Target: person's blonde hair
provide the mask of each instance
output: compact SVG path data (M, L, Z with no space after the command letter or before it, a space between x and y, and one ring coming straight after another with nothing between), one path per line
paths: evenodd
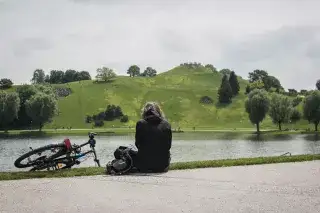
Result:
M142 118L146 118L147 117L147 113L150 109L151 110L155 111L158 115L159 117L164 118L165 118L165 116L159 104L155 102L147 102L143 107L141 111L141 114Z

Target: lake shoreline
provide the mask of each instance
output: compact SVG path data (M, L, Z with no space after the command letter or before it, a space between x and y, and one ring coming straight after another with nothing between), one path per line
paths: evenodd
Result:
M172 163L169 170L185 170L189 169L210 168L223 167L242 166L283 163L298 162L320 160L320 154L303 154L305 155L280 156L264 157L246 158L230 159L212 160L200 161L184 162L180 162ZM67 177L86 176L105 175L105 169L103 164L102 167L90 167L76 168L68 170L60 171L49 171L27 172L0 172L0 181L9 180L31 179L34 178L60 178Z
M122 135L135 134L135 129L133 128L130 129L126 128L112 128L108 129L56 129L58 130L52 129L44 129L43 131L35 130L9 130L8 132L0 131L0 137L23 136L81 136L88 135L89 132L96 132L98 135L105 136ZM242 128L236 129L198 129L192 130L194 129L183 129L179 131L175 130L172 131L174 135L178 134L191 133L209 133L226 134L249 135L258 135L254 129L240 129ZM319 132L302 130L284 130L280 131L275 129L264 129L266 130L261 130L260 135L291 135L291 134L295 135L299 134L303 135L308 134L319 134Z

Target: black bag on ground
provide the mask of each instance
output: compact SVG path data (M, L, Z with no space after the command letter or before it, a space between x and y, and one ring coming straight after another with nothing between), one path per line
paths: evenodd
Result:
M114 152L114 155L115 159L107 163L106 168L106 174L113 175L120 175L125 174L129 172L133 169L133 160L130 152L134 152L131 148L123 146L119 146Z

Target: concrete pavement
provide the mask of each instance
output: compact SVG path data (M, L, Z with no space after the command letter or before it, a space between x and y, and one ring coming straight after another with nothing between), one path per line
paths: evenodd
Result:
M164 213L175 212L242 212L246 213L257 212L315 213L320 211L320 160L311 162L278 164L240 167L217 168L177 171L170 171L166 174L154 175L141 175L113 177L109 176L101 176L55 179L40 179L13 181L0 181L0 212L21 212L25 213L32 212L128 212L160 212Z

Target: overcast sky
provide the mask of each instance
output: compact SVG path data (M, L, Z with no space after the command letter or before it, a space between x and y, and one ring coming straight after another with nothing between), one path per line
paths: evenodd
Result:
M255 69L265 69L272 75L278 77L285 88L302 88L313 89L316 81L320 76L320 1L302 0L185 0L57 0L0 0L0 78L11 78L16 83L22 83L29 82L33 72L37 68L41 68L48 72L52 69L65 69L88 70L93 76L97 67L106 66L115 69L117 74L125 74L129 65L137 64L143 69L147 66L152 66L160 72L166 71L182 62L193 61L212 64L219 69L230 68L246 79L249 72Z

